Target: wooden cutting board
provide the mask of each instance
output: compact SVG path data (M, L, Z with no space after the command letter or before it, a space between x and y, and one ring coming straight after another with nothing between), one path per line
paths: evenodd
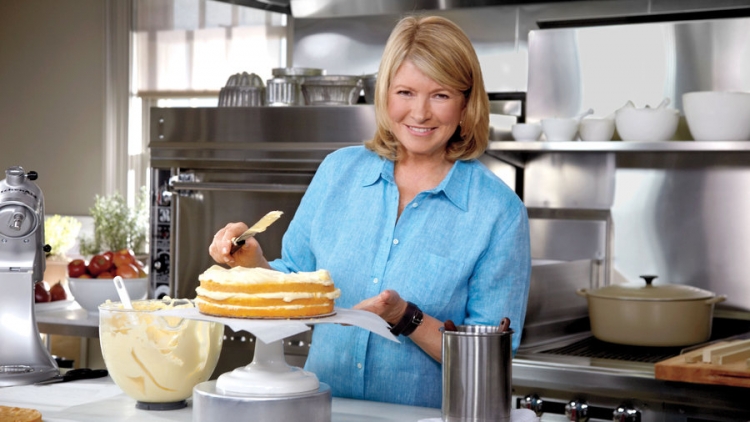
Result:
M721 363L716 360L716 356L713 356L714 363L705 362L704 357L712 356L712 352L720 348L731 346L739 346L738 342L729 341L714 344L659 362L655 364L655 379L705 384L723 385L741 387L750 387L750 365L744 357L735 362Z

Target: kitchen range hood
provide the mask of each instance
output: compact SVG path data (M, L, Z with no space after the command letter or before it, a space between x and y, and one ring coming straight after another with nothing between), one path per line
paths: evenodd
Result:
M297 18L327 18L395 14L426 10L446 10L463 8L514 5L534 3L551 3L562 2L571 0L549 0L545 1L521 0L217 0L223 2L265 10L292 15Z
M322 18L345 17L375 15L401 14L411 12L427 10L445 10L475 7L503 6L536 3L541 3L543 1L517 0L290 0L291 14L296 18ZM546 0L542 3L558 3L571 0L562 0L552 1Z
M572 8L561 16L545 16L536 25L541 29L643 23L747 17L750 16L750 8L745 0L695 0L688 2L677 0L619 1L611 0L589 1L564 0L316 0L217 0L223 2L290 15L296 18L339 18L384 15L399 15L412 12L461 9L500 6L512 6L521 7L535 4L553 10L564 10L552 5L568 3Z

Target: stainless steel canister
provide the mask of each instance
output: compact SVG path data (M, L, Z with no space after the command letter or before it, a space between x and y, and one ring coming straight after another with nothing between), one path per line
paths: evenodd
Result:
M294 103L285 105L306 105L301 90L301 85L305 77L325 75L325 70L317 68L272 68L273 80L281 84L281 80L287 80L287 88L293 83L294 89L293 95L286 90L283 94L279 92L274 92L270 94L276 103L272 105L282 105L289 100L289 97L293 97ZM279 86L273 89L286 89ZM285 94L290 94L284 98Z
M442 385L443 389L442 408L442 418L444 422L509 422L510 418L512 392L511 387L512 335L513 331L509 330L503 332L499 326L461 325L454 331L445 331L443 335L442 356Z
M299 83L296 79L281 77L271 79L267 80L266 89L266 104L269 106L286 106L297 105L301 102L300 97L301 96Z

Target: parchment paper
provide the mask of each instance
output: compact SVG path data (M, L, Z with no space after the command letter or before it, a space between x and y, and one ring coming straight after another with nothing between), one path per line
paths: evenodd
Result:
M270 343L310 330L310 326L316 324L331 323L356 326L370 331L392 341L399 342L397 338L390 333L390 328L387 322L375 314L367 311L339 308L334 308L335 315L320 318L298 319L256 319L217 317L201 314L197 308L180 308L155 311L154 315L167 316L175 316L188 319L216 322L224 324L235 331L246 331L265 343Z

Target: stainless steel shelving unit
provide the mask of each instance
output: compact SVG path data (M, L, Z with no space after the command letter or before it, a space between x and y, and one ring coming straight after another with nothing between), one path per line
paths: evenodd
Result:
M750 152L750 141L723 141L719 142L679 141L637 142L618 141L602 142L548 142L544 141L530 142L500 141L492 141L489 146L488 151L523 152L537 152L541 153L554 152L676 152Z

